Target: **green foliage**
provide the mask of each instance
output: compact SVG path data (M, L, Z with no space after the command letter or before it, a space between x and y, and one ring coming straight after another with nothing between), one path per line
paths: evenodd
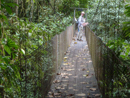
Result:
M127 4L125 7L126 10L125 11L126 16L128 17L126 21L125 20L123 30L122 34L122 38L127 40L130 41L130 20L129 22L130 16L130 4Z
M72 7L79 6L79 0L63 0L61 5L59 5L59 12L70 14L73 12L73 9L69 8Z
M59 34L66 29L66 27L72 24L72 18L73 10L69 8L72 7L76 7L80 6L83 7L87 7L87 2L89 1L83 0L54 0L56 1L48 0L18 0L18 5L14 3L17 0L11 1L13 0L1 0L1 10L0 8L1 13L0 18L1 22L0 39L0 73L0 85L5 88L4 89L4 96L8 98L23 98L27 96L29 98L37 98L43 94L42 90L45 89L43 85L44 82L46 82L52 74L52 63L53 65L52 58L52 49L50 39L57 34Z
M125 13L127 17L130 17L130 4L127 4L125 7L126 10Z
M126 40L124 41L123 39L119 39L117 40L110 40L107 45L108 47L109 45L109 48L113 50L114 52L115 50L115 53L119 56L117 57L123 58L121 59L128 61L126 60L130 60L129 53L130 55L130 50L129 52L130 48L129 45L130 43Z
M123 57L125 60L130 58L128 56L130 53L128 51L129 48L125 49L124 47L128 47L129 45L129 30L130 32L129 25L130 27L129 23L130 23L127 19L125 15L126 14L129 15L129 7L127 4L125 8L122 0L122 4L118 2L121 2L118 0L116 2L113 0L110 1L112 2L108 1L102 1L98 4L100 5L95 6L98 2L93 2L93 6L88 11L88 15L89 19L94 19L91 21L92 20L88 20L91 24L90 26L93 31L104 41L105 44L106 42L109 47L110 48L114 50L118 57L120 57L123 55L120 55L125 53L125 56L126 58ZM98 6L98 9L96 10L94 9ZM126 7L126 12L125 10ZM97 11L96 13L94 12ZM122 30L123 28L123 32ZM124 13L125 11L125 14Z
M4 0L1 0L1 10L6 9L6 10L10 15L12 12L11 7L19 6L15 3L8 3Z
M129 76L130 70L129 72L130 58L130 24L129 19L130 8L128 3L125 7L125 1L121 0L93 0L95 1L90 1L89 4L91 4L88 11L88 20L90 24L90 27L95 34L102 39L105 44L115 53L116 57L118 57L118 62L114 62L115 64L112 63L113 69L113 76L115 77L112 77L113 83L113 92L109 92L105 91L106 93L106 95L111 96L113 93L113 98L127 98L129 94ZM106 48L102 51L105 56L103 58L109 59L112 61L116 60L117 59L112 57L115 57L110 54L112 54L109 50L105 50ZM106 81L102 80L104 81L100 81L101 83L102 88L104 83L105 87L105 88L111 91L112 87L111 79L110 81ZM112 65L103 64L106 65L107 72L105 69L105 77L110 78L110 72L111 68L109 67ZM119 61L121 61L121 65L118 63L120 63ZM106 53L104 53L104 51L106 51ZM112 60L111 59L115 59L113 60ZM108 70L107 68L108 66Z
M7 13L10 14L12 13L11 7L19 6L15 3L7 3L5 0L1 0L1 7L0 11L1 11L0 15L0 19L2 19L6 21L7 23L7 18L5 14L4 16L4 11L5 9Z
M73 19L69 16L67 17L66 18L64 14L57 12L54 16L52 11L53 10L48 7L43 6L45 7L40 6L38 19L37 16L37 10L32 10L35 14L33 17L31 21L30 22L30 17L29 6L27 7L26 16L26 17L19 18L19 17L15 15L14 11L11 10L11 7L13 7L17 4L11 3L9 3L3 0L2 3L2 10L1 8L2 14L1 13L0 18L2 21L2 29L0 33L1 36L0 41L1 46L0 47L0 85L4 87L4 96L8 98L19 98L27 96L30 98L34 98L34 96L33 92L37 89L36 93L35 98L38 98L42 94L44 93L39 90L44 89L43 84L46 80L48 80L52 73L52 53L51 42L49 42L50 39L57 34L59 34L63 31L64 31L66 27L70 25ZM38 6L36 1L35 3L34 1L35 8ZM30 4L30 0L25 3Z
M88 6L88 4L89 0L61 0L62 2L58 5L56 5L60 7L58 7L58 11L66 14L67 15L73 15L73 9L71 9L72 7L75 8L73 7L78 8L87 8ZM77 15L77 10L76 13ZM79 15L78 14L78 16L79 16Z

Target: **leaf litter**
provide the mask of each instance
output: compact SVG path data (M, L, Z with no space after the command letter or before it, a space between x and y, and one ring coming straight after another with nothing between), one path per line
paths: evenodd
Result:
M53 83L60 83L62 81L58 80L54 80Z
M90 90L95 91L97 89L95 88L90 88Z
M83 97L87 95L83 93L82 93L80 94L75 94L78 96Z
M64 68L64 67L60 69L62 69L66 72L67 71L71 71L76 69L72 69L72 64L68 64L70 63L68 62L67 61L69 57L64 57L64 61L63 65L69 65L68 68ZM82 68L79 70L84 71L88 73L82 76L86 76L84 77L89 78L90 77L89 70L87 68L83 68L87 66L86 65L82 65L81 63ZM66 78L63 79L68 78L69 75L73 75L72 74L66 73L57 73L57 75L61 75ZM78 96L84 98L87 96L85 95L90 95L90 93L86 94L82 93L78 94L75 94ZM56 87L57 90L64 89L65 86L68 86L66 85L61 85L64 87L59 87L61 86ZM93 91L97 90L95 89L97 88L90 88L90 86L85 86L87 87L86 90L88 88ZM62 82L60 80L57 80L53 81L53 83L58 83ZM67 98L71 98L71 96L74 97L74 94L68 94L67 96L69 97ZM60 96L60 93L56 93L53 95L57 96L57 98ZM86 84L90 84L87 82L81 82L79 83ZM75 57L83 56L80 54L79 55L75 55ZM95 97L100 96L100 94L95 94ZM77 61L72 59L73 60L70 62L74 63L72 62L77 62ZM67 82L69 80L62 80L62 81ZM73 89L73 87L69 87L69 89ZM75 84L71 85L74 86L78 86ZM74 42L74 44L77 44L77 42ZM84 57L83 57L83 59L88 59ZM77 90L75 89L75 91L79 91ZM81 62L81 58L80 61L78 62ZM91 62L91 61L92 60L88 61ZM92 74L90 75L95 75L93 74ZM76 77L77 76L73 77L76 78ZM64 66L66 67L67 67L67 66ZM93 87L95 87L94 85ZM89 98L88 96L87 98Z

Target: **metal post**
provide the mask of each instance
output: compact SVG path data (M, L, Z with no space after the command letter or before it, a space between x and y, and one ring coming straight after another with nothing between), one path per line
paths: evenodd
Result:
M74 28L73 37L75 33L75 25L76 27L75 20L75 8L74 11Z
M85 17L87 23L87 10L85 8Z

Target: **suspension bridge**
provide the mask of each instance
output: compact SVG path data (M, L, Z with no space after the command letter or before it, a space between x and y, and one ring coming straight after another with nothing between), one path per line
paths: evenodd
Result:
M62 63L59 70L58 71L56 75L57 75L53 82L51 83L53 83L49 92L47 98L100 98L101 95L98 86L97 81L95 77L95 74L94 69L92 63L91 57L89 52L88 45L86 41L86 38L84 34L83 39L83 41L77 41L77 39L76 34L74 38L73 36L73 39L68 49L67 50Z
M76 40L76 38L75 31L76 27L74 23L74 33L75 37L72 37L72 41L64 56L61 66L56 74L56 78L53 81L47 96L47 98L102 98L122 98L126 95L126 98L130 97L128 82L129 82L130 78L128 75L129 74L129 70L128 66L124 65L116 55L114 51L110 49L107 45L107 44L111 43L108 41L112 40L114 41L118 39L118 34L120 26L119 25L120 21L121 21L119 17L121 13L122 8L121 7L120 0L119 2L115 1L114 4L118 5L118 10L115 6L114 12L115 10L114 14L111 14L111 5L108 6L108 1L101 2L101 0L100 0L96 8L96 9L95 13L91 19L92 20L87 20L90 21L90 26L85 27L84 37L82 42ZM75 17L76 9L85 10L85 13L87 9L81 8L71 8L74 9L74 19ZM114 45L114 50L118 47L119 43L115 44ZM115 33L113 38L111 38L111 32ZM106 10L103 9L104 5L106 9ZM87 19L87 14L85 15L86 19Z
M99 0L97 5L95 6L94 15L87 15L92 13L91 7L87 9L81 8L76 8L72 7L71 9L74 9L74 19L75 17L76 9L85 10L86 15L85 18L89 22L89 26L85 26L84 29L83 41L77 41L77 27L74 21L73 25L69 26L62 32L58 32L58 29L51 29L52 27L49 28L49 24L54 23L49 21L55 21L54 26L58 27L59 24L55 25L56 21L48 15L49 19L43 22L45 28L42 28L40 17L41 19L39 8L38 6L36 12L37 14L36 19L30 19L29 22L26 18L21 20L17 17L13 17L10 19L11 23L14 26L9 33L8 28L7 29L7 36L8 36L18 42L19 50L16 46L12 47L12 45L16 45L10 40L11 46L12 51L15 53L15 47L18 51L16 60L12 60L10 64L14 71L8 66L6 71L4 66L3 68L4 70L1 76L7 73L6 77L10 80L14 80L17 85L11 85L15 82L10 83L12 84L1 83L6 85L4 86L0 84L0 96L9 98L9 95L15 96L15 98L130 98L130 66L124 65L118 57L115 51L119 51L119 44L118 40L120 31L121 23L123 23L123 19L124 18L120 19L120 15L125 14L121 11L125 9L121 4L120 0L114 0L111 2L108 0ZM113 50L110 49L108 44L115 42L112 46ZM56 36L49 32L50 29L55 32L56 32ZM11 57L16 56L11 54L9 49L7 48L8 53L10 53ZM38 23L38 25L34 25L31 20L35 20L34 22ZM2 59L7 63L8 63L7 57ZM19 73L19 75L15 75L15 71ZM47 33L42 31L46 28ZM2 29L4 33L4 27L2 24ZM5 81L8 80L5 78L1 78ZM30 14L31 18L34 13ZM50 11L48 9L45 14ZM2 43L6 43L5 39ZM24 10L21 14L23 13L24 18ZM46 22L47 21L50 23L46 24ZM19 29L13 29L17 27ZM10 75L13 76L15 77L10 77ZM9 93L12 91L13 94ZM33 12L33 7L31 11ZM54 8L55 10L55 3ZM56 19L57 17L53 18ZM16 32L13 31L16 30Z
M115 89L119 92L122 87L119 83L124 83L128 80L122 81L123 80L118 78L120 74L124 75L125 79L129 79L128 78L125 71L123 73L120 69L124 67L119 66L119 64L123 66L120 61L116 56L114 52L105 45L102 40L98 37L91 31L89 27L85 27L85 33L84 31L83 41L77 41L76 34L73 38L73 30L74 26L70 26L72 27L66 29L70 29L68 34L72 35L71 36L66 38L71 39L72 37L72 43L70 40L70 44L67 50L64 52L63 48L59 48L63 53L61 57L61 64L56 72L55 77L51 83L53 83L52 84L48 93L47 98L102 98L100 97L107 98L113 98L113 96L117 97L121 96L121 93L116 93L116 95L113 95L113 93L112 93ZM58 37L65 39L61 36L67 37L62 34ZM64 45L65 42L60 43ZM62 45L60 46L59 44L59 47L63 47ZM127 93L128 95L129 97L129 93Z

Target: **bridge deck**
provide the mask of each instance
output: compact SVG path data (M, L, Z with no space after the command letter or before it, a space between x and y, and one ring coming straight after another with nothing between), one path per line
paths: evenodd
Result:
M94 69L92 64L91 57L89 53L88 46L84 35L83 37L83 41L77 41L73 40L65 56L59 72L59 74L58 72L55 80L54 80L50 90L47 96L47 98L100 98L100 92L98 88L97 81L95 77Z

